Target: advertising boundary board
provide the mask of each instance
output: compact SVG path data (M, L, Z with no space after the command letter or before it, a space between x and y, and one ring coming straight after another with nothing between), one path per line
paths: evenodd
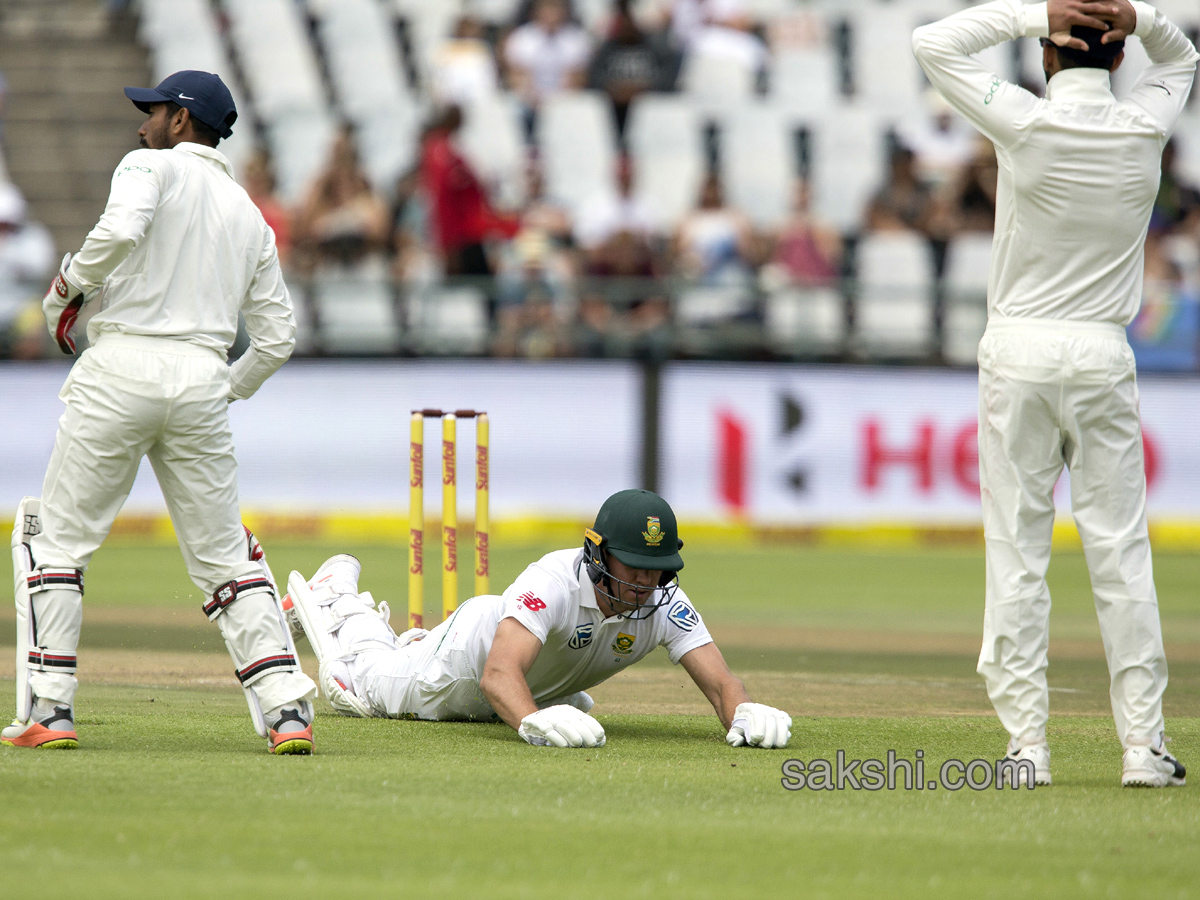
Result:
M492 507L498 519L549 514L564 517L590 516L609 493L640 483L641 379L637 366L628 362L463 360L295 361L287 363L251 399L231 404L230 417L239 467L242 508L282 514L377 515L408 511L410 412L417 408L476 409L490 413ZM69 367L50 364L1 365L0 420L9 426L0 431L0 509L15 509L22 495L39 493L63 405L57 397ZM165 508L149 465L144 461L125 508L130 515L160 514ZM474 471L474 421L464 419L458 426L458 472ZM441 430L433 425L425 430L425 459L432 462L430 475L440 482ZM459 512L470 516L472 491L459 491ZM441 491L430 489L425 502L436 507Z
M378 360L289 362L256 397L231 407L246 519L265 533L317 539L369 539L402 544L407 526L406 433L409 408L428 405L489 407L493 424L493 536L502 543L565 539L576 534L608 492L644 482L645 473L659 472L658 488L675 505L693 540L896 545L981 543L974 451L975 377L973 372L923 369L681 362L652 367L622 361ZM1200 471L1200 426L1188 412L1200 408L1200 378L1142 376L1140 390L1152 465L1149 511L1156 544L1200 548ZM56 398L68 365L0 364L3 460L0 470L0 512L14 509L22 494L37 494L63 404ZM116 539L173 540L153 477L143 470L113 535ZM1056 540L1074 543L1066 478L1057 490ZM440 459L437 430L426 433L426 459ZM472 446L471 424L460 426L459 453ZM460 491L460 515L466 528L472 510ZM436 520L436 490L426 499Z
M979 528L980 520L977 449L977 380L975 372L908 368L678 363L663 368L661 398L661 488L682 517L708 521L739 520L770 528L842 525L854 527L892 523ZM1154 521L1179 523L1200 520L1200 416L1200 378L1145 376L1139 380L1147 460L1149 517ZM1060 519L1069 519L1071 490L1065 473L1054 493Z

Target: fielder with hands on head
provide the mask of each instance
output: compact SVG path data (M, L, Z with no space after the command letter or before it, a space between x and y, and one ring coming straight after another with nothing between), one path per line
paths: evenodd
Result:
M1146 487L1134 359L1124 332L1141 305L1144 239L1159 184L1161 154L1188 97L1200 55L1186 37L1150 4L1125 0L1058 0L1025 6L1016 0L994 0L914 31L913 50L931 82L950 104L995 144L999 170L995 232L988 296L988 325L979 347L979 458L986 550L985 636L978 666L1001 722L1010 734L1009 757L1033 762L1036 783L1051 783L1046 670L1050 595L1045 581L1054 516L1053 490L1064 464L1070 471L1073 514L1083 543L1111 679L1111 700L1118 736L1124 749L1122 783L1128 786L1184 785L1186 770L1167 750L1161 700L1167 677L1145 511ZM988 47L1023 36L1042 38L1047 89L1045 100L991 74L973 56ZM1122 62L1124 39L1139 37L1151 63L1121 101L1112 96L1109 73Z
M86 302L100 306L87 329L92 346L78 358L59 396L66 403L40 497L23 499L13 533L17 618L17 718L0 739L15 747L77 747L74 719L76 656L82 621L83 573L128 495L143 455L149 457L162 490L190 576L204 596L203 612L215 621L234 660L257 730L273 753L311 753L313 683L300 669L275 586L259 545L240 520L234 453L227 409L232 400L249 398L292 353L295 328L290 298L282 279L273 235L216 145L230 136L237 114L231 95L218 76L194 70L174 73L153 89L125 88L125 93L148 117L138 133L142 149L129 153L116 168L105 212L76 255L67 255L43 303L51 333L65 353L74 353L73 325ZM239 311L244 315L251 346L231 368L226 355L236 336Z
M731 746L786 747L792 721L785 712L751 701L741 681L730 671L694 606L677 583L683 565L675 515L665 500L650 491L626 489L606 499L582 547L552 552L529 566L502 595L472 597L431 632L416 628L397 637L388 625L387 606L358 591L359 561L343 554L329 559L307 583L298 571L291 574L285 606L291 608L318 656L320 686L336 711L349 715L436 720L504 720L529 744L559 747L593 747L605 744L604 728L588 713L594 703L584 691L628 667L662 645L673 663L681 664L713 706Z

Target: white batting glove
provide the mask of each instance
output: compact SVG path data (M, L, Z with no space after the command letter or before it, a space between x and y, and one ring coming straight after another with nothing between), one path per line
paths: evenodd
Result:
M605 734L603 728L595 718L571 706L563 704L549 707L530 714L522 719L518 734L528 743L535 746L576 747L599 747L605 744Z
M43 309L46 316L49 329L61 350L67 354L74 354L76 349L75 343L71 332L84 302L84 291L69 279L68 272L72 256L69 252L63 258L58 274L54 279L43 301Z
M790 737L791 717L782 711L762 704L748 702L737 705L731 727L725 739L731 747L751 746L769 749L786 747Z

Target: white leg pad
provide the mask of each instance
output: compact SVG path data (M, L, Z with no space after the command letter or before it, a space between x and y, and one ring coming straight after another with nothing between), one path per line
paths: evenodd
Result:
M336 665L344 656L339 643L330 631L311 588L299 572L293 570L289 576L288 591L293 603L293 609L319 661L319 681L321 690L336 712L347 716L370 717L376 715L368 705L354 694L351 685L346 685L339 681L336 674L342 667Z
M233 580L220 587L204 605L205 614L216 622L236 667L235 672L243 688L256 731L264 738L269 735L264 711L296 701L316 698L316 685L302 671L270 568L260 545L252 533L247 529L247 558L259 565L260 572Z
M29 540L40 532L40 499L25 497L19 507L12 536L17 634L16 682L17 718L21 721L28 721L35 697L73 706L76 689L77 651L82 621L83 571L73 568L36 566Z

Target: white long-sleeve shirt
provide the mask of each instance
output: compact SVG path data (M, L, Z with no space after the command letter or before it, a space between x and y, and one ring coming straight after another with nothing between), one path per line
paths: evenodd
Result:
M1144 240L1159 183L1161 153L1189 94L1199 54L1183 33L1147 3L1132 2L1137 18L1136 34L1152 62L1126 97L1118 102L1111 93L1108 72L1096 69L1064 69L1051 77L1044 100L992 74L970 55L1014 38L1049 36L1046 3L1025 6L1016 0L996 0L915 30L913 51L932 84L950 104L995 144L999 169L996 218L988 296L988 316L1116 323L1125 326L1135 317L1141 300Z
M243 399L252 395L289 357L294 346L295 324L291 301L280 270L273 233L243 188L235 181L231 164L215 148L186 142L168 150L139 149L128 154L117 167L105 212L72 260L68 276L92 300L99 299L102 308L89 322L88 335L93 344L108 332L182 340L226 353L235 339L239 312L243 312L251 346L231 368L231 397Z

